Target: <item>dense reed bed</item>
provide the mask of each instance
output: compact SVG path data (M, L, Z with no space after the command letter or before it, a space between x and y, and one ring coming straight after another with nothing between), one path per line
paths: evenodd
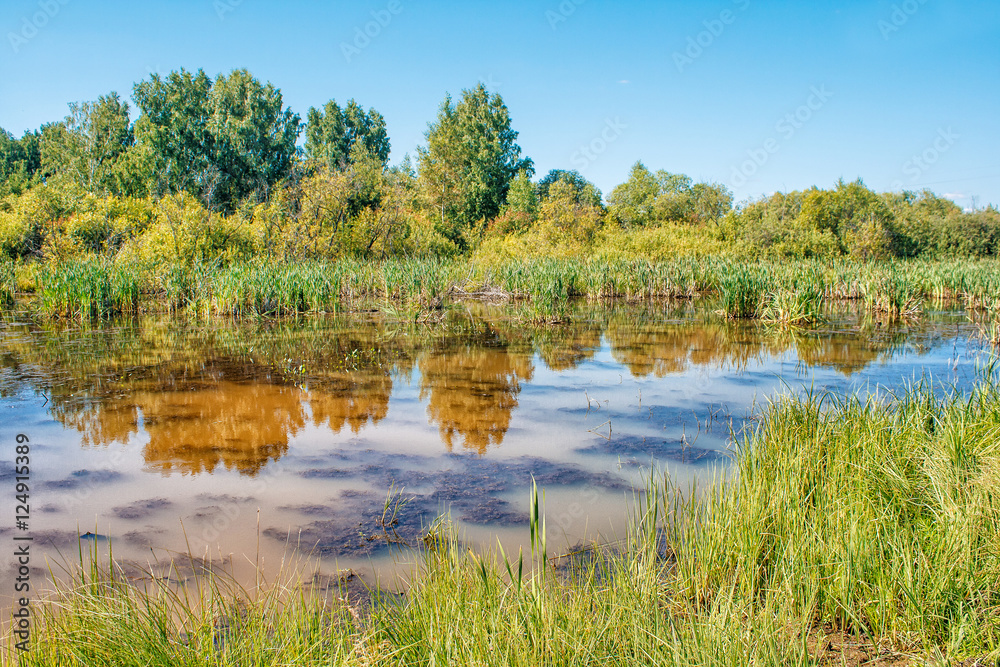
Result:
M741 439L732 473L705 482L699 494L679 492L665 475L653 474L620 541L569 559L553 559L546 539L544 507L535 488L531 498L531 553L520 556L499 552L473 553L443 523L430 528L419 566L403 586L404 595L374 593L366 606L308 587L273 586L260 591L235 588L225 578L206 575L179 592L160 580L136 585L107 567L86 567L41 606L30 651L21 655L21 665L443 665L447 664L704 665L868 664L877 657L889 664L995 664L1000 655L1000 395L994 369L987 369L969 394L942 394L923 382L901 396L843 397L820 395L786 397L764 410L753 433Z
M139 313L140 304L140 274L135 267L116 264L106 260L90 260L79 262L68 262L44 266L34 271L33 277L40 310L47 315L57 317L96 319Z
M11 262L0 262L0 308L4 309L13 307L15 301L16 291L16 276L15 265Z
M0 266L0 301L8 308L15 283L34 293L34 305L45 315L67 317L101 317L149 309L183 309L233 316L275 316L377 308L388 303L434 308L449 296L476 295L531 300L543 311L552 311L571 298L646 300L718 294L723 316L735 319L762 319L789 324L817 322L824 300L860 300L875 315L898 319L919 315L926 301L958 301L971 310L989 310L1000 290L1000 262L989 260L919 261L863 263L848 261L803 261L747 263L716 259L682 259L656 263L643 260L542 260L486 264L469 260L405 259L375 262L352 260L285 264L257 261L222 266L203 264L150 268L93 259L48 264Z

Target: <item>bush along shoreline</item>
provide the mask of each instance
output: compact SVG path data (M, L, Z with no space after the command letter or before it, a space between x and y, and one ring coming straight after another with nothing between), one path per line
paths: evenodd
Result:
M655 473L637 494L625 541L596 546L568 559L553 559L546 538L543 493L533 487L530 499L531 553L472 552L444 520L429 529L417 566L401 595L374 592L360 605L334 583L335 594L309 587L275 586L250 592L209 574L179 592L161 581L138 584L91 560L40 605L30 651L19 655L21 665L375 665L484 664L664 665L911 664L996 665L1000 657L1000 389L995 361L968 392L946 391L924 380L898 395L844 396L809 393L777 399L760 413L753 432L740 437L732 470L687 493L672 486L668 473Z

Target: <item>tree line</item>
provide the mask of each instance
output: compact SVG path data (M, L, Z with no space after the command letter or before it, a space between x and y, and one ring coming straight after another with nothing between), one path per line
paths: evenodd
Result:
M696 183L688 176L635 164L627 180L606 196L577 171L555 169L536 181L533 161L522 154L506 103L482 85L463 91L458 101L446 96L415 157L389 166L390 140L383 115L350 99L343 107L335 100L308 110L305 121L284 104L280 90L241 69L215 77L183 69L135 83L130 104L114 91L91 102L69 104L69 115L16 138L0 129L0 256L58 258L80 253L101 253L161 261L224 261L263 255L284 259L353 256L376 258L397 255L565 256L602 255L661 257L680 254L735 254L749 256L854 256L864 258L953 255L994 256L1000 252L1000 217L994 207L968 213L930 192L875 193L860 182L840 182L832 188L785 193L735 205L731 191L720 183Z

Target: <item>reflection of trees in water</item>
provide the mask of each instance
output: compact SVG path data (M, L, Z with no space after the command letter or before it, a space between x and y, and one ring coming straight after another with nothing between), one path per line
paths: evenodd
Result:
M894 346L887 347L871 342L865 342L845 337L823 337L801 334L795 336L794 345L799 361L809 367L815 366L831 368L847 376L863 370L881 357L891 356Z
M68 428L74 429L82 434L82 445L87 446L105 446L116 442L127 444L133 434L139 434L139 409L132 401L112 400L88 400L82 408L67 402L55 402L50 411L54 419Z
M448 449L456 443L481 454L504 441L523 381L532 379L534 353L553 371L571 370L595 356L605 334L614 359L635 375L662 377L701 365L740 371L769 355L793 350L804 365L830 367L848 375L941 333L941 327L928 318L900 329L858 320L813 331L776 330L753 324L727 322L689 304L606 305L578 304L567 325L534 327L512 317L509 308L453 313L442 327L410 327L360 319L311 320L235 325L231 322L134 321L97 330L33 323L0 329L0 393L8 396L27 389L45 393L51 415L66 426L79 431L86 446L128 443L143 418L150 437L146 460L153 469L195 474L223 467L251 475L286 451L290 438L309 420L338 432L348 426L354 434L386 417L395 376L408 376L419 357L422 398Z
M146 327L132 325L104 330L64 330L52 325L32 326L21 335L4 337L1 363L4 375L11 378L5 389L32 387L47 394L50 414L68 428L80 431L84 446L104 446L117 442L125 444L140 430L140 416L150 441L143 451L148 467L166 473L198 474L222 467L253 475L287 451L289 440L307 423L306 401L314 422L338 431L348 424L354 432L385 417L392 388L391 371L409 373L414 355L396 342L378 345L378 326L358 327L345 331L334 331L328 322L280 323L273 326L232 327L230 322L189 327L173 322L155 322Z
M554 371L562 371L571 370L593 357L601 347L602 327L593 321L583 323L571 323L563 327L551 327L540 330L534 340L535 348L546 367Z
M491 445L496 446L501 444L509 426L512 412L517 405L522 381L530 381L533 374L533 365L530 355L514 352L490 328L484 334L442 346L420 358L421 387L420 398L428 402L427 411L431 422L438 424L441 436L449 451L454 447L456 434L461 438L463 447L484 454Z
M756 323L714 321L650 324L611 320L605 332L614 358L636 376L663 376L683 372L694 366L703 366L743 372L753 364L762 362L766 357L793 351L804 365L832 368L848 376L861 371L877 360L888 360L902 348L909 337L927 334L925 328L891 331L869 332L772 328Z
M248 475L256 475L269 461L279 459L287 450L289 441L308 421L307 404L314 424L327 426L338 433L347 424L355 434L369 422L377 422L386 415L393 380L386 374L368 375L355 372L352 380L342 380L340 390L327 387L306 391L294 385L259 381L252 382L202 381L181 383L175 378L158 386L145 383L145 387L125 397L92 402L82 411L59 409L52 412L64 425L81 431L85 445L104 446L117 442L127 443L131 435L138 432L139 413L149 438L143 454L149 468L164 473L196 474L215 471L219 466Z
M357 434L369 423L376 424L386 416L393 387L392 377L387 373L372 373L370 374L356 374L351 378L340 383L338 387L324 385L322 389L310 392L308 401L311 409L314 424L318 426L326 426L338 433L347 425L353 433Z
M289 438L306 425L302 391L296 387L265 384L241 384L222 382L216 387L175 392L140 393L132 398L142 411L149 442L143 452L148 468L165 473L195 474L214 471L220 465L247 475L256 475L269 461L278 459L287 451Z
M762 342L741 334L741 330L725 323L704 322L692 327L691 323L668 324L653 324L611 321L606 332L613 358L627 368L633 375L641 377L651 375L659 377L683 372L693 365L720 367L724 365L735 370L744 370L751 361L759 357L763 351Z

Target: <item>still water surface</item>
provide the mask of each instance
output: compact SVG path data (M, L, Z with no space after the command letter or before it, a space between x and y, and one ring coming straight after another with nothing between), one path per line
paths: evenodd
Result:
M884 326L845 310L830 312L830 322L813 331L791 332L721 320L707 302L576 307L568 324L535 327L511 317L510 310L478 304L459 307L433 325L399 324L370 315L259 323L153 317L101 327L39 322L9 313L0 324L0 439L4 443L0 479L5 495L13 489L13 438L23 432L32 440L31 532L35 539L35 565L41 568L40 549L54 561L76 559L80 534L103 551L110 540L118 560L183 580L186 568L198 563L224 567L243 577L258 567L267 574L290 555L309 555L316 570L329 574L348 568L367 573L408 555L396 545L416 545L434 518L447 512L469 543L515 549L527 540L528 489L533 477L546 492L550 550L622 534L631 491L651 465L669 470L682 486L725 472L733 450L732 435L754 424L750 417L770 396L806 388L858 391L895 388L924 375L966 387L988 354L962 311L937 311L904 326ZM13 562L5 560L0 580L4 606L9 603ZM0 536L6 544L14 530L10 516L0 526ZM168 568L169 559L180 554L187 565Z

